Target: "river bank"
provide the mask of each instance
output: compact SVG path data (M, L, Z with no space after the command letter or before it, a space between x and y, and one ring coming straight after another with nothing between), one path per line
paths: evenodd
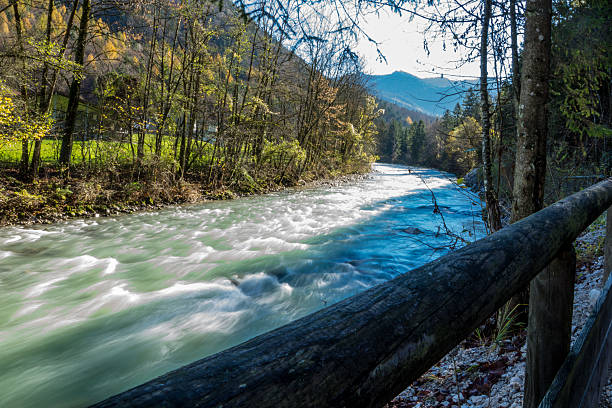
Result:
M67 181L57 174L52 174L32 182L25 182L18 179L16 169L0 169L0 226L19 225L50 224L74 218L93 218L146 211L158 210L166 207L189 204L197 204L211 201L233 199L246 196L271 193L293 188L315 188L321 186L333 186L366 178L371 171L352 174L345 174L332 178L299 179L293 183L268 183L255 190L231 187L212 188L201 182L190 180L181 180L174 182L166 180L139 181L122 183L114 183L107 178L76 174Z
M480 336L476 333L464 341L392 401L386 408L415 408L438 407L463 408L521 408L524 395L524 379L526 352L526 329L514 326L502 336L492 337ZM572 331L572 343L577 339L599 295L599 291L603 285L602 281L604 258L602 253L605 230L604 216L591 225L576 241L577 262ZM599 408L612 408L612 377L602 393Z

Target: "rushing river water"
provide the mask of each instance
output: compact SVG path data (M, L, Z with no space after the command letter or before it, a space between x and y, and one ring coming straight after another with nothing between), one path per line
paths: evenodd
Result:
M378 164L371 178L334 187L315 188L109 218L87 219L40 227L13 227L0 229L0 407L77 407L87 405L139 384L178 367L241 342L413 269L449 251L444 247L457 240L444 233L441 215L434 213L433 192L447 228L469 241L482 234L479 199L448 181L449 175L430 170Z

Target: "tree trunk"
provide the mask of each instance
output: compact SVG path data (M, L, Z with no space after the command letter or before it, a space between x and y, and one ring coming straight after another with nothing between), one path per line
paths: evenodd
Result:
M519 118L519 101L521 92L519 60L518 49L518 42L516 10L516 0L511 0L510 5L511 46L512 72L513 98L514 118L516 125L516 136L518 141L519 136L518 134L519 130L518 126ZM525 289L514 296L507 305L508 310L518 310L518 320L526 324L528 319L527 306L529 299L529 295L528 288ZM514 210L513 212L511 222L515 221L521 217L517 215L515 220ZM517 193L513 190L513 195Z
M78 8L79 0L74 0L69 17L67 22L66 29L62 43L61 47L57 55L57 59L59 60L63 58L65 53L74 21L74 17ZM51 104L52 96L53 96L57 80L59 69L56 67L53 71L53 75L50 81L50 88L48 92L47 92L45 104L48 108Z
M175 95L180 85L180 78L184 73L185 68L183 65L182 72L177 74L178 78L173 86L172 80L173 82L174 63L177 44L177 41L181 20L179 19L176 24L170 56L170 63L168 71L167 90L165 99L163 99L163 93L162 91L161 114L161 119L157 124L155 147L155 156L160 158L162 149L163 135L163 130L172 106ZM163 73L161 76L161 88L163 92L164 86L163 86L165 79ZM162 57L162 70L164 66L163 61L166 59Z
M28 172L29 154L29 140L27 139L22 139L22 149L20 163L20 176L22 177L26 177Z
M546 105L548 101L548 86L550 67L552 0L529 0L526 5L525 25L525 41L518 120L517 148L514 183L514 193L512 209L512 222L517 221L541 209L543 205L545 171L546 167L546 144L548 125L548 115ZM570 256L562 252L558 259L551 263L531 285L533 292L529 297L531 308L528 323L528 353L526 371L524 407L536 408L569 350L570 330L557 330L547 329L552 323L556 328L571 326L571 312L567 313L567 301L572 299L573 284L567 276L568 270L574 267L575 260Z
M517 221L541 209L543 204L543 193L546 158L545 150L548 128L548 114L547 110L548 94L548 84L550 69L550 52L551 0L529 0L526 6L526 16L525 41L518 121L517 147L512 212L512 222Z
M64 135L62 141L59 160L62 165L70 165L73 141L73 133L75 125L78 108L80 92L80 88L84 73L84 71L73 73L73 78L70 89L68 105L64 131ZM75 48L74 61L82 70L84 59L84 52L87 34L88 34L88 26L90 11L90 0L83 1L79 31Z
M58 59L63 58L73 25L74 19L79 2L79 0L74 0L73 5L68 20L62 44L57 56ZM41 111L49 112L51 102L55 89L59 69L55 68L50 82L49 83L49 88L45 95L44 105L41 107ZM32 177L36 177L41 161L40 157L41 149L41 143L40 139L35 141L30 170ZM50 31L49 29L48 36L50 42ZM49 0L51 4L53 0Z
M515 124L518 123L519 100L521 87L520 80L520 72L518 48L518 36L516 12L516 0L510 0L510 15L511 37L511 50L512 72L512 90L513 118ZM514 133L517 134L517 126Z
M484 185L487 214L487 220L490 231L494 232L501 229L501 223L497 198L493 190L491 160L490 133L491 128L490 119L489 98L487 86L488 86L487 64L488 50L488 38L489 24L491 17L491 0L485 0L484 5L480 51L480 91L482 118L482 156L484 175Z
M518 50L518 41L516 13L516 0L510 0L510 13L511 35L512 74L513 94L513 101L515 120L517 120L520 91L521 87L520 80L520 74Z
M22 70L23 74L26 72L23 38L20 12L18 5L17 0L13 0L12 5L14 16L14 21L17 41L17 45L19 50L19 59L21 60ZM22 150L20 164L20 173L21 177L26 177L27 175L29 156L29 143L28 139L22 139ZM21 78L20 92L27 110L27 89L25 85L25 78Z
M140 167L144 158L144 147L148 121L149 98L152 78L153 74L154 56L157 42L158 20L158 12L157 8L154 8L153 13L153 22L152 33L149 50L149 56L147 64L144 92L142 103L142 112L140 120L140 127L138 132L137 147L137 166ZM162 54L161 59L165 58Z
M602 286L605 284L612 270L612 206L607 210L606 225L606 233L604 253L604 262L605 264L604 269L604 273L603 277Z
M47 100L47 92L53 93L53 88L49 87L48 78L49 65L47 61L45 61L43 71L41 77L39 100L39 112L44 115L48 113L50 102L50 98ZM34 143L34 147L30 167L30 176L33 180L37 177L40 164L40 156L42 140L38 139ZM54 0L48 0L46 31L45 34L45 43L46 47L49 47L51 42L52 18L54 7Z

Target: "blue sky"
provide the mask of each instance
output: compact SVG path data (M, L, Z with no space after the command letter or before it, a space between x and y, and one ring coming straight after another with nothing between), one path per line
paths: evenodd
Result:
M425 23L416 18L411 21L406 14L400 16L384 10L379 16L369 15L363 27L370 37L380 43L379 47L387 59L386 63L377 60L376 47L365 39L360 42L357 51L364 59L368 73L379 74L387 74L398 70L408 72L419 77L434 77L443 74L450 79L464 79L464 77L479 77L479 63L475 62L458 67L455 61L463 59L463 53L454 53L451 49L443 50L442 39L435 40L429 39L430 56L425 52L423 45Z

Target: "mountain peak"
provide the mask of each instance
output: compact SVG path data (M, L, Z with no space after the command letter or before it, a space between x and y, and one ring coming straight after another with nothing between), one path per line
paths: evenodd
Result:
M392 76L405 76L413 78L417 78L418 79L416 76L407 72L399 70L397 70L390 74Z

